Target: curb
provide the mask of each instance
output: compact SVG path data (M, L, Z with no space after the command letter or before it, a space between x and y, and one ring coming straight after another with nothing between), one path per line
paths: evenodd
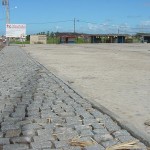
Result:
M49 70L42 64L36 60L23 49L21 48L27 56L31 58L31 60L35 62L38 65L42 67L47 71L57 78L59 80L62 82L71 89L78 95L82 98L85 99L92 104L93 108L95 108L100 111L104 113L105 114L109 115L113 120L117 122L120 127L126 130L133 136L138 139L142 142L147 146L150 147L150 136L148 136L144 134L140 131L134 126L130 123L129 122L122 119L117 115L106 108L100 104L95 101L96 100L91 100L90 98L90 100L85 96L84 95L84 94L75 87L64 80L63 76L58 76L60 75L56 74L53 73Z
M92 104L93 108L95 108L101 112L108 115L109 116L115 121L117 122L120 127L126 130L133 136L138 139L142 142L147 146L150 147L150 136L148 136L144 134L140 131L134 126L130 123L129 122L122 119L117 115L109 110L105 107L100 104L94 100L90 100L84 96L84 94L77 90L74 86L70 85L59 76L57 74L57 76L51 72L47 69L45 70L47 70L57 78L60 80L70 88L78 95L82 98L85 99Z

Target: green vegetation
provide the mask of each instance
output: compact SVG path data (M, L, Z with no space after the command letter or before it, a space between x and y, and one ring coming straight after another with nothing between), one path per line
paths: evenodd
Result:
M50 37L50 35L47 39L47 44L58 44L59 42L59 38L55 37Z
M23 42L17 41L11 41L10 44L23 44L21 43ZM24 44L30 44L30 41L26 41L24 42L23 43Z

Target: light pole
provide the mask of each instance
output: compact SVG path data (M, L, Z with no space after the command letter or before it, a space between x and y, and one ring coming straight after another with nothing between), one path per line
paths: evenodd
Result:
M9 0L2 0L2 6L3 4L6 8L6 24L10 24L10 18L9 5ZM6 45L8 46L9 44L9 37L7 37Z
M76 19L74 17L74 34L76 31Z

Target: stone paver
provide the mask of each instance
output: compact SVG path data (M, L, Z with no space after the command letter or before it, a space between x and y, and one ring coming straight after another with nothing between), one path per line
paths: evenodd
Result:
M5 150L29 150L27 149L40 150L50 149L57 150L93 150L104 149L115 144L129 141L135 139L125 130L119 126L107 115L93 108L91 104L77 94L69 87L58 78L34 61L21 49L19 47L11 46L3 49L0 53L0 99L1 103L0 110L1 115L0 118L0 124L1 128L0 133L0 146ZM91 142L92 145L83 147L73 145L72 142L74 140L81 142ZM141 149L147 149L140 141Z

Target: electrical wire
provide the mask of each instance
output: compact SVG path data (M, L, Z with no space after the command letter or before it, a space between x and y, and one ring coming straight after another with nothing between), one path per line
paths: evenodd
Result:
M47 22L43 22L31 23L25 23L28 25L36 25L47 24L56 23L60 23L71 22L75 20L65 20L63 21L59 21Z

